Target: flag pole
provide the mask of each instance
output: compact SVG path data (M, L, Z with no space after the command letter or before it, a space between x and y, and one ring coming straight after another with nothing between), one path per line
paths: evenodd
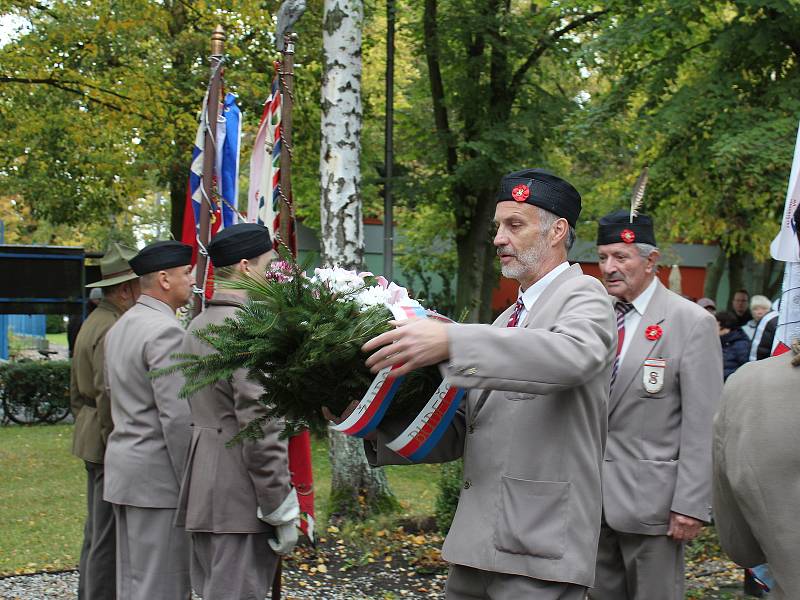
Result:
M211 216L211 201L214 193L215 157L217 150L215 143L221 86L221 65L224 53L225 31L221 25L217 25L211 36L210 75L208 94L206 128L204 137L202 191L198 237L199 246L197 258L194 292L193 317L203 311L208 262L206 248L210 240Z
M295 214L292 203L291 173L292 141L293 75L295 44L297 40L297 33L291 32L285 34L279 83L282 96L281 113L281 144L280 167L280 225L278 233L279 241L296 259L297 250L295 241L292 236Z
M387 26L386 85L386 99L384 163L385 174L384 191L384 250L383 276L389 281L393 281L394 246L392 183L393 171L393 116L394 108L393 97L394 81L395 25L396 13L394 0L387 0Z

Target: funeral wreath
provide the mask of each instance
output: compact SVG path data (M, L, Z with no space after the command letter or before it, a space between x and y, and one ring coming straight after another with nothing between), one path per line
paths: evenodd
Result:
M390 321L403 311L412 316L427 316L418 302L409 297L407 290L380 277L339 268L315 269L312 277L306 276L303 268L295 263L275 261L265 276L243 275L234 280L218 282L217 286L245 290L249 299L232 318L197 331L196 335L214 349L214 353L205 356L177 354L178 363L170 371L181 370L186 381L180 395L187 397L221 379L230 378L236 369L247 368L250 377L263 385L264 392L259 401L266 407L266 415L247 425L232 442L248 437L261 437L261 423L271 418L285 418L284 436L292 435L304 429L323 435L329 426L320 409L327 406L333 414L340 414L355 400L361 400L370 389L377 389L377 379L366 367L361 346L373 337L392 328ZM393 399L380 415L374 415L375 425L384 415L409 421L423 409L442 382L437 367L415 371L401 379L385 378L385 391L392 387Z

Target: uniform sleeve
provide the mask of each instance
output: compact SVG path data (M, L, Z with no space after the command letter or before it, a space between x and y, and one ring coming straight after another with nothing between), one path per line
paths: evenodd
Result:
M681 405L680 449L676 487L673 497L671 511L705 521L710 521L712 432L713 417L721 397L723 381L722 357L716 320L709 314L698 319L687 338L679 363L679 378Z
M749 567L768 562L761 548L741 510L729 479L725 443L727 425L724 400L722 406L714 421L713 464L713 500L715 524L722 547L735 562L743 566Z
M97 414L100 426L100 434L104 448L106 446L108 437L113 429L113 422L111 414L110 399L107 388L105 384L105 336L101 336L94 348L92 360L94 381L93 387L96 392L95 402Z
M592 286L584 285L573 290L568 296L553 326L546 329L508 328L485 325L451 325L448 332L451 360L448 369L448 376L453 385L466 388L479 388L542 395L555 393L585 384L609 365L609 350L616 339L613 310L607 293Z
M151 379L154 398L168 453L178 482L181 482L191 438L190 420L191 422L189 403L178 396L184 382L183 377L179 372ZM175 362L170 356L179 351L184 337L184 331L176 324L165 329L145 345L145 357L149 372L170 366Z
M288 460L288 441L279 438L285 424L282 419L271 419L262 426L263 437L255 440L250 439L242 441L242 456L255 490L258 505L262 513L268 514L277 509L289 494L291 490ZM265 414L265 408L258 401L264 390L259 384L248 378L246 369L239 369L233 374L232 381L235 414L240 428L244 427L253 420Z
M83 402L78 388L77 371L75 358L72 359L70 373L70 406L73 417L77 419L79 412L83 406Z

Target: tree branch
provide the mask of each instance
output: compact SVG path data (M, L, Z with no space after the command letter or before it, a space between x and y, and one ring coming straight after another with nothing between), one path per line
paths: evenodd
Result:
M540 41L523 63L514 73L510 87L511 93L519 87L528 71L538 60L544 53L548 49L553 46L556 42L567 34L582 26L595 21L608 12L605 8L604 10L598 11L584 15L552 33L548 36Z
M79 86L84 85L89 88L114 95L124 100L130 100L130 98L93 85L71 80L60 80L53 78L32 78L5 76L0 76L0 84L5 83L17 83L35 85L48 85L80 96L87 99L87 101L97 104L118 112L127 112L145 118L149 118L148 116L133 110L127 110L120 106L89 95L82 90L71 86Z
M39 2L26 2L17 0L12 3L22 9L33 9L38 10L46 14L55 20L59 20L57 14L48 7L43 3Z
M424 31L424 48L428 67L435 124L437 132L445 144L446 148L446 161L448 174L454 174L457 164L457 154L452 132L450 128L439 57L439 44L437 24L437 0L425 0L423 21Z

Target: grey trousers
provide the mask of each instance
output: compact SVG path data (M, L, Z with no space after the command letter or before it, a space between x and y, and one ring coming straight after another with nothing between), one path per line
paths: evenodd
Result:
M116 545L114 512L111 504L103 500L104 470L103 464L93 463L85 461L87 476L87 513L84 530L84 536L79 565L79 577L78 596L79 600L115 600Z
M546 581L523 576L485 571L461 565L451 565L446 585L445 600L471 600L475 599L488 600L584 600L587 588L574 584Z
M589 590L589 598L593 600L684 600L684 544L677 542L665 535L654 536L620 533L603 524L601 528L595 580L595 586Z
M117 528L117 595L119 600L189 600L191 592L189 576L189 561L190 557L189 538L184 529L173 527L174 509L144 508L114 504Z
M192 545L191 578L193 590L205 600L263 600L267 596L275 575L278 559L277 555L272 551L267 542L269 534L265 533L218 534L201 532L192 532L191 537Z

